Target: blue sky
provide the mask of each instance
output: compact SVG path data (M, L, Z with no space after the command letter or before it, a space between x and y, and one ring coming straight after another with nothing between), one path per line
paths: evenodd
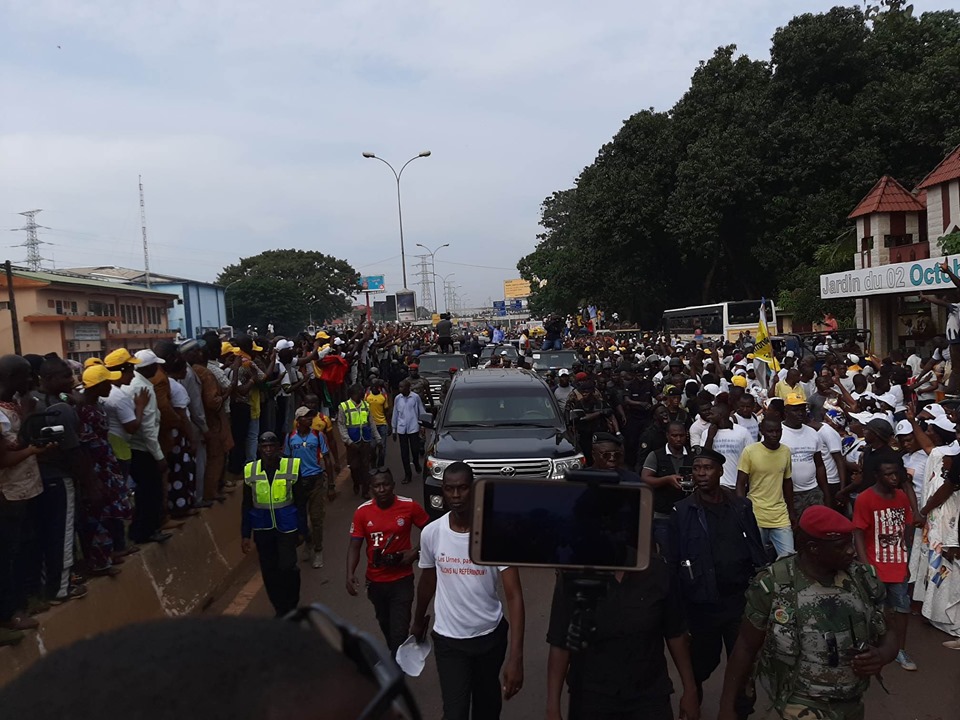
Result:
M437 254L437 273L452 277L471 306L502 296L502 280L516 276L516 261L534 248L541 200L570 184L629 115L643 108L667 109L681 96L698 61L709 57L717 46L732 43L749 56L767 59L772 32L798 13L823 11L835 3L806 0L689 0L683 3L535 0L507 2L375 1L121 0L0 0L0 229L19 227L19 211L43 207L44 255L60 267L100 264L142 267L137 175L144 175L152 270L210 281L226 263L273 248L315 249L347 259L363 274L384 274L390 291L401 286L394 180L386 166L360 156L366 149L398 165L426 148L433 154L410 165L403 177L404 226L411 286L418 242L431 247L451 243ZM916 11L952 6L917 0ZM26 257L23 247L5 252L14 262ZM20 242L24 234L8 232L6 246Z

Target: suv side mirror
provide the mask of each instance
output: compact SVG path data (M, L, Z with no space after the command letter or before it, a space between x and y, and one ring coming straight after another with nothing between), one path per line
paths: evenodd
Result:
M419 423L421 426L426 428L433 429L434 427L434 419L432 415L428 413L420 414Z

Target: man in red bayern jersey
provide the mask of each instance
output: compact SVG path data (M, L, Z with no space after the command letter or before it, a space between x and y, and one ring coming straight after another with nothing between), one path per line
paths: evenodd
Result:
M411 541L411 527L422 528L431 521L425 510L415 500L395 495L395 482L389 469L385 467L371 471L370 488L372 499L360 505L355 512L350 531L351 537L346 566L346 590L355 597L359 591L359 582L356 576L363 541L366 541L367 557L366 584L368 597L374 606L376 617L392 656L407 637L414 595L413 564L419 556L419 548L414 548Z

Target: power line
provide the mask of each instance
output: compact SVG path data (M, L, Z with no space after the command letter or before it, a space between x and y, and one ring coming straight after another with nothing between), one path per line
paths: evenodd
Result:
M418 268L416 275L419 279L420 295L420 304L425 307L432 306L432 291L432 273L428 264L429 255L425 254L416 256L419 261ZM436 308L432 308L436 312Z

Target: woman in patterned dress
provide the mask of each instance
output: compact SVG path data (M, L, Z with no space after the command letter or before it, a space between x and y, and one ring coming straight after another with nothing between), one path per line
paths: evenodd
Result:
M110 392L112 381L120 378L120 372L112 372L102 365L93 365L83 372L83 391L77 409L80 425L79 440L90 457L95 484L94 493L85 493L81 499L79 532L83 550L92 575L115 575L121 571L114 566L114 542L107 525L111 522L123 523L131 519L132 511L129 491L122 471L108 440L109 424L103 401Z

